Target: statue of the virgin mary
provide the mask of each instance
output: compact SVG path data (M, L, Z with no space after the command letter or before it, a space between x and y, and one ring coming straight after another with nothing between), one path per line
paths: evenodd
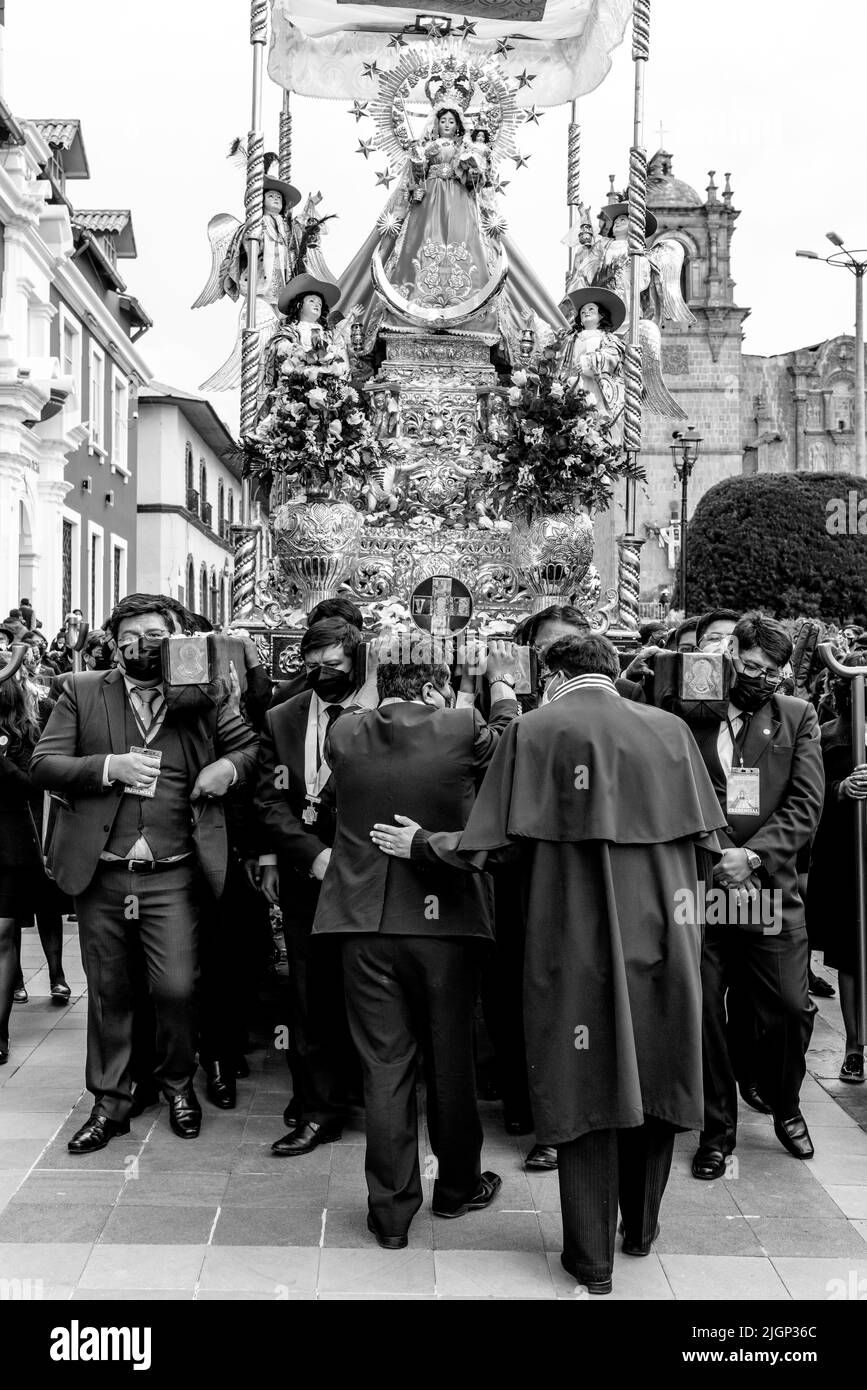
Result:
M430 76L424 86L432 109L419 138L413 140L405 101L398 90L392 106L392 128L399 138L405 156L398 183L374 229L340 278L340 313L353 311L364 328L365 350L371 351L380 328L414 326L440 330L455 328L489 334L514 362L519 358L521 333L529 326L541 341L566 326L564 316L505 232L505 224L497 209L493 160L503 121L502 105L491 102L469 112L477 75L465 65L450 65ZM490 73L482 81L491 89Z

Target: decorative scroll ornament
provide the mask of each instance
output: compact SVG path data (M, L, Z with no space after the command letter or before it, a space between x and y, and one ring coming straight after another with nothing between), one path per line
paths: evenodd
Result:
M481 312L500 292L508 276L508 260L504 246L500 246L498 263L488 282L476 293L466 298L447 303L424 303L412 302L388 280L382 263L380 247L376 247L371 260L371 272L374 286L387 305L399 316L418 327L441 329L459 325Z
M522 575L533 598L533 611L539 611L550 603L562 601L576 591L590 568L593 552L593 522L586 511L568 511L547 515L536 515L530 520L522 516L514 517L511 534L512 561Z
M286 503L277 507L271 517L271 525L284 574L306 592L309 606L335 595L339 586L352 572L364 527L362 515L350 504L342 501L313 501L301 503Z

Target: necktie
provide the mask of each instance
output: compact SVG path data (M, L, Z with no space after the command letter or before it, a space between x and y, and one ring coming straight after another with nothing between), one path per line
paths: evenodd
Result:
M161 696L161 692L156 688L150 688L136 687L135 691L140 707L140 717L145 733L149 730L154 718L153 704Z
M317 772L322 763L324 748L329 731L337 717L343 712L343 706L336 704L332 704L325 707L326 725L321 737L317 742Z

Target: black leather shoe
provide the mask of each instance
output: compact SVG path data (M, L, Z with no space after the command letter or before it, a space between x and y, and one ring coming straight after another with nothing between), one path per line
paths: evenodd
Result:
M170 1125L174 1133L179 1137L186 1139L197 1138L200 1132L202 1116L201 1108L191 1084L183 1090L168 1096Z
M742 1099L749 1107L761 1114L772 1114L771 1108L762 1098L759 1093L755 1082L747 1081L739 1084L739 1091Z
M459 1218L471 1211L476 1211L484 1209L490 1205L502 1187L502 1178L494 1172L488 1171L481 1174L479 1187L474 1197L454 1210L440 1209L432 1206L433 1215L447 1219Z
M835 997L836 992L832 985L817 975L810 969L808 980L808 990L809 994L819 997L830 998Z
M798 1112L794 1117L784 1120L774 1117L774 1132L781 1143L793 1157L800 1159L811 1159L814 1154L814 1148L803 1116Z
M715 1148L702 1146L697 1151L692 1162L692 1174L696 1179L709 1181L722 1178L726 1170L726 1155L720 1150Z
M383 1249L392 1250L398 1250L408 1247L408 1235L385 1235L379 1229L372 1215L368 1212L367 1223L368 1229L374 1236L378 1243Z
M320 1145L338 1141L342 1134L342 1126L332 1125L321 1125L313 1120L291 1131L271 1146L271 1151L275 1156L282 1157L300 1156L311 1152Z
M660 1225L657 1223L654 1233L650 1241L645 1244L631 1241L626 1238L623 1223L621 1222L619 1228L620 1234L624 1236L622 1247L622 1253L632 1256L640 1257L644 1257L650 1254L652 1244L658 1239L660 1232Z
M140 1083L135 1086L132 1106L129 1113L131 1118L137 1118L146 1110L160 1104L162 1098L158 1087L150 1083Z
M612 1292L613 1285L611 1276L606 1279L589 1281L580 1274L567 1255L564 1252L561 1256L561 1266L580 1284L587 1288L588 1293L595 1295L605 1295Z
M218 1062L201 1063L207 1076L206 1094L209 1100L217 1107L226 1110L235 1108L237 1102L236 1097L236 1078L232 1071Z
M8 1062L9 1052L9 1039L7 1038L0 1040L0 1065L4 1065Z
M99 1112L94 1111L88 1120L68 1142L68 1151L73 1154L84 1154L98 1151L105 1147L113 1137L129 1133L129 1121L115 1121Z
M558 1164L557 1147L535 1144L527 1155L524 1165L525 1169L535 1171L557 1170Z

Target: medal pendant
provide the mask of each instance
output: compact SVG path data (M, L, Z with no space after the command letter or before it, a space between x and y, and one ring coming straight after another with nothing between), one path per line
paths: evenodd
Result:
M308 804L302 812L302 822L311 826L316 824L318 817L317 805L319 798L312 798L308 796Z

